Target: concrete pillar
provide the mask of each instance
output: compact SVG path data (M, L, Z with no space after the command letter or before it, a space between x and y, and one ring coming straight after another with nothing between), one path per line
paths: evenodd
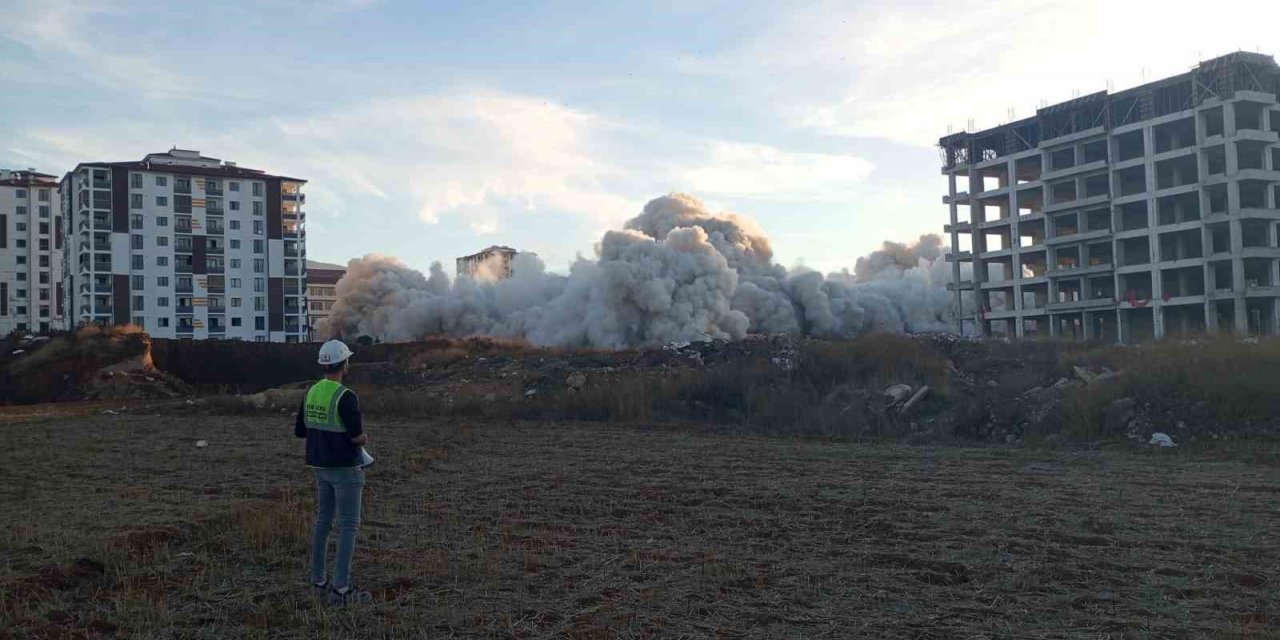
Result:
M1165 334L1164 319L1164 309L1162 305L1156 305L1159 299L1153 297L1152 307L1153 337L1156 341L1163 338Z

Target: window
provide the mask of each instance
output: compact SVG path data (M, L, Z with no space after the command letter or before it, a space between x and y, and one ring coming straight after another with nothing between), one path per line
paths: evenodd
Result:
M165 256L158 256L156 259L156 265L159 266L164 267L168 266L168 258Z
M170 326L169 318L165 317L166 318L158 318L158 327L166 328Z
M167 247L169 239L168 236L157 236L156 241L156 245L159 247Z
M176 177L174 186L175 190L184 193L190 193L191 187L191 182L189 177Z
M17 189L15 194L16 198L22 199L26 199L28 196L27 190L23 189Z
M16 215L27 215L27 206L18 205L15 209Z
M141 290L145 288L145 276L141 275L135 275L131 277L131 288L134 290Z
M49 301L49 289L45 288L39 288L39 300L44 301Z
M232 182L228 182L228 187L230 191L236 192L240 191L240 183L235 181L230 181Z
M265 278L254 278L254 292L261 292L265 291Z
M168 206L168 200L167 196L156 196L155 201L156 205L159 206L164 207Z
M25 282L27 279L27 274L24 272L20 272L16 274L16 280L20 282Z
M132 309L135 311L139 311L144 310L145 306L145 296L134 296Z
M240 288L242 285L242 280L239 278L230 278L230 286L233 288Z
M40 305L40 317L48 317L50 314L50 307L47 305Z
M255 317L255 330L261 331L265 330L265 317L257 316L259 317ZM261 339L257 341L265 341Z
M176 195L174 198L174 211L177 213L192 213L192 198L188 195Z
M234 308L242 307L241 306L242 299L237 297L232 297L230 300L230 306Z
M163 308L167 308L169 305L169 299L167 296L157 297L157 306Z
M178 289L184 289L188 290L192 289L192 277L184 275L179 277L178 275L176 285Z
M256 254L260 254L265 253L265 241L260 239L254 239L253 242L253 252Z
M167 176L155 176L155 185L163 187L163 186L167 186Z
M252 182L252 195L256 197L262 197L263 193L263 184L259 182Z
M43 268L48 268L50 265L50 259L48 255L40 255L39 258L39 266Z
M232 230L240 230L240 222L237 220L231 220L229 223L229 228Z
M229 202L229 210L236 211L240 210L240 203L233 200Z
M50 215L50 207L47 205L41 205L38 207L39 217L44 218L48 218Z
M15 244L16 248L27 248L27 240L19 238L15 240Z
M266 297L255 297L254 301L254 305L255 311L266 311Z
M155 220L156 220L156 226L161 227L168 227L168 218L165 216L157 216Z
M143 229L143 216L140 214L130 214L130 229Z
M16 289L16 297L22 299L26 299L28 295L27 289ZM19 275L25 275L24 273Z
M144 257L141 255L131 255L131 265L132 269L136 270L140 270L144 269L144 265L143 261Z
M233 317L231 320L231 326L236 327L241 327L242 319L238 317Z
M137 173L130 174L130 184L131 188L136 189L140 189L143 187L142 180L142 175Z
M158 276L157 279L157 287L169 287L169 278L166 276Z
M18 255L20 256L16 256L16 264L21 265L27 264L27 257L22 255ZM21 275L26 275L24 274L18 274Z
M254 273L265 273L265 260L260 258L255 258L254 260L253 269Z
M38 247L40 251L49 251L49 239L38 239Z
M135 209L139 209L143 208L143 194L130 194L130 208Z
M27 231L27 224L22 222L18 222L14 224L17 232L23 232Z
M254 235L262 235L264 226L262 221L254 220L253 231Z
M39 234L45 235L49 235L49 224L44 222L39 223L38 230Z
M241 268L242 263L241 259L236 258L232 258L230 261L230 268L237 269Z
M230 248L234 250L241 248L241 243L239 239L230 239Z
M138 316L132 316L131 323L141 328L146 329L145 318Z
M48 271L43 271L39 273L39 284L48 284L50 280L50 275Z
M38 200L41 202L50 202L50 190L46 189L39 189L38 192Z
M142 234L131 234L131 246L132 250L139 251L144 250L144 240Z
M253 209L252 214L255 216L262 216L264 211L263 203L260 201L254 201L253 204Z

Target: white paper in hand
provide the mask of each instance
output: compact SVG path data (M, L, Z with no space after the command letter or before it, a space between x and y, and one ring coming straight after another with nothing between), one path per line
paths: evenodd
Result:
M374 459L363 446L360 449L361 460L360 467L365 468L370 466L374 463Z

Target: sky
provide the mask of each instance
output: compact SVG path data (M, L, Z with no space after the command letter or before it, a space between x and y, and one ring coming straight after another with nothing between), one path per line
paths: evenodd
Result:
M648 3L347 0L224 0L214 4L172 0L0 0L0 167L61 174L81 162L134 160L175 147L306 180L309 258L338 263L369 253L392 255L419 269L499 243L538 253L553 271L565 272L577 255L591 257L602 231L618 227L653 197L676 191L694 194L714 208L754 216L770 235L778 262L830 271L846 268L886 240L905 241L940 231L947 217L937 140L951 131L982 129L1034 114L1035 107L1110 88L1117 90L1188 70L1199 60L1242 49L1280 55L1280 2L1227 0L1185 9L1175 2L1085 0L788 2L745 0L658 0Z

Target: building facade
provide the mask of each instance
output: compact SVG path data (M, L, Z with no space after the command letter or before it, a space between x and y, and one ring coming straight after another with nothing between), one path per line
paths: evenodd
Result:
M24 171L0 170L0 337L16 330L32 332L46 332L64 327L63 276L63 215L59 207L59 187L56 177L28 169Z
M1192 71L1118 93L1098 93L1038 110L1034 117L976 133L958 133L940 139L951 222L944 228L950 239L954 297L964 332L986 335L1045 335L1126 342L1202 332L1232 331L1242 335L1275 334L1280 326L1280 68L1271 56L1239 53L1199 63Z
M345 275L346 267L341 265L312 261L307 261L307 289L309 332L310 339L323 341L330 338L328 324L329 312L337 298L336 291L336 283Z
M486 280L499 280L509 278L513 274L512 263L515 257L519 252L513 248L502 246L491 246L475 254L456 258L456 273L458 277L465 277Z
M305 341L308 329L305 289L305 180L273 175L203 156L197 151L173 149L166 153L153 153L136 162L83 162L61 180L62 208L66 221L65 285L69 324L138 324L158 338L228 339L287 342Z

